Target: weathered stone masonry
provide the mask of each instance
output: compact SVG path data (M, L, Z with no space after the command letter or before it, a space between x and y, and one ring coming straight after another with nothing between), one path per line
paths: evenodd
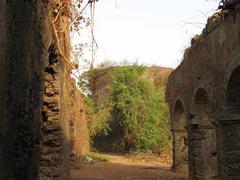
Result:
M58 52L48 14L48 1L44 0L2 0L0 3L0 68L0 157L0 180L6 180L61 179L68 179L69 165L82 153L88 149L88 143L85 118L83 106L83 100L80 94L76 89L74 80L71 79L70 74L65 62ZM68 38L68 34L63 34L67 40L63 41L61 45L63 47L64 53L69 54L68 46L69 42ZM62 17L59 26L64 26L67 17Z
M204 179L219 179L223 180L234 179L240 179L240 8L239 1L234 1L235 4L209 18L205 29L202 34L192 39L191 47L186 49L183 61L170 76L167 87L166 98L170 109L172 122L174 154L173 168L176 170L187 170L188 164L189 178L193 180Z

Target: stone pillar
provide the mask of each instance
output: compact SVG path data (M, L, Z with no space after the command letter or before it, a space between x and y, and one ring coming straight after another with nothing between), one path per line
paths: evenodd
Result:
M183 172L187 173L188 171L188 143L187 130L185 129L174 129L172 130L173 134L173 164L172 168L174 171Z
M188 173L188 141L186 125L187 125L186 115L185 114L183 104L178 100L175 105L172 118L172 123L173 143L173 164L172 169L175 171Z
M219 137L219 144L218 148L219 156L219 174L220 178L218 179L240 179L240 127L240 120L238 119L233 118L231 119L221 119L219 122L219 129L218 133ZM239 114L236 116L239 117ZM231 116L230 113L229 116Z
M188 134L189 142L189 179L193 180L212 179L217 179L217 171L218 173L217 164L217 157L216 136L216 132L214 127L209 125L193 124L189 124L188 128L189 130L189 136Z

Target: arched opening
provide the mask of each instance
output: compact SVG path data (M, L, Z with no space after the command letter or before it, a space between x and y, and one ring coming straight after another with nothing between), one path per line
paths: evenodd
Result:
M173 170L178 171L185 171L185 173L188 169L188 150L187 139L186 118L184 110L183 104L178 100L175 105L173 115L172 125L173 139L173 167L172 165Z
M219 135L219 162L219 169L220 169L219 173L220 179L240 179L240 164L239 166L240 158L240 143L239 145L240 139L240 66L238 66L232 73L230 77L227 85L227 89L225 95L225 106L227 107L223 113L224 114L219 121L219 125L220 124L218 133Z
M239 94L240 90L240 66L238 67L233 71L228 83L226 95L226 105L229 107L233 107L240 106L240 92Z
M215 179L217 175L217 158L216 135L216 130L213 124L214 119L211 119L212 110L209 98L206 92L202 87L197 92L195 96L194 101L191 118L189 120L189 137L188 135L189 141L189 172L190 179Z

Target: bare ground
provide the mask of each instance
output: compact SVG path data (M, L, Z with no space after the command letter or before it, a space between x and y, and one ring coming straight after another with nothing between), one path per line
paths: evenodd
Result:
M110 161L106 162L100 162L93 164L87 164L80 167L80 169L74 170L71 173L71 180L187 180L186 174L182 173L175 173L170 170L170 166L171 162L168 158L162 158L154 156L131 156L127 157L122 155L104 154L104 156Z

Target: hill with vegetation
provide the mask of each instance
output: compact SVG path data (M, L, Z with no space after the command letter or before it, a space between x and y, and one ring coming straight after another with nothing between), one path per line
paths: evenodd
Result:
M79 84L85 91L88 116L88 125L93 147L103 151L113 151L130 152L134 151L155 152L157 153L169 147L171 141L170 124L167 107L164 99L165 90L167 79L172 70L171 68L153 67L134 66L121 66L95 69L82 75L82 80Z
M132 67L130 66L117 66L113 67L103 68L98 68L94 69L91 73L91 79L90 77L86 77L86 73L83 77L84 79L88 79L90 81L89 86L91 93L96 104L100 104L104 103L109 100L108 99L109 91L111 87L112 80L112 76L116 73L119 68L124 67ZM157 88L161 91L165 92L165 88L167 83L168 77L172 71L174 69L156 66L152 66L150 67L145 67L144 70L144 75L142 76L148 80Z

